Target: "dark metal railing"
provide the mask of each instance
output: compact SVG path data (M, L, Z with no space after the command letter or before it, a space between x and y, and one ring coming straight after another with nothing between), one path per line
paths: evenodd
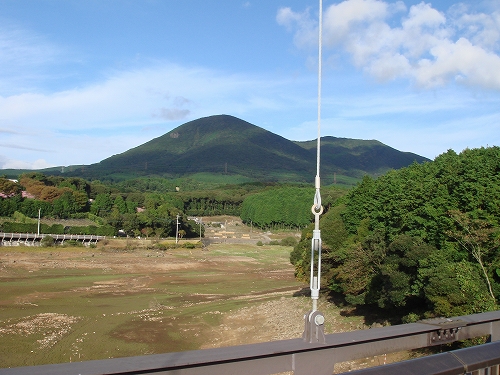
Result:
M444 375L479 374L498 375L500 364L500 341L495 342L438 354L386 365L360 370L348 372L351 375L409 375L413 374L418 375Z
M417 362L426 364L420 368L408 361L392 365L384 365L382 371L376 368L361 371L373 371L365 374L445 374L454 375L485 368L491 374L495 374L495 368L500 362L500 342L494 342L500 339L500 311L443 319L428 320L415 323L349 332L325 335L326 344L316 343L312 344L300 339L295 339L221 348L133 357L72 363L5 369L0 369L0 375L58 375L75 374L86 375L109 374L129 374L216 375L232 374L243 375L264 375L290 371L297 375L313 374L318 375L332 375L336 363L385 354L449 343L454 341L486 336L495 343L482 345L468 349L426 357ZM405 366L398 370L395 366Z

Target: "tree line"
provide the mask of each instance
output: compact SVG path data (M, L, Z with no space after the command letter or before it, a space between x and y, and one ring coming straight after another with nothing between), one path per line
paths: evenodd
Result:
M241 215L246 222L261 228L304 228L311 220L310 207L314 193L310 187L281 185L273 183L250 183L214 187L198 191L192 181L170 181L158 178L137 179L116 184L91 181L73 177L49 176L34 172L20 176L19 183L15 183L4 178L0 180L0 192L11 196L0 200L0 216L9 217L18 212L28 217L34 218L38 216L63 219L72 218L88 218L100 225L108 225L129 235L166 237L174 235L176 229L177 215L181 216L181 230L188 236L199 236L200 227L188 222L187 216ZM346 190L332 190L330 201ZM21 195L22 190L29 194L29 198ZM82 232L95 230L81 228Z
M203 234L203 229L193 221L186 218L191 212L185 209L193 204L188 196L176 194L175 189L169 193L149 192L145 193L132 189L104 183L97 180L91 181L72 177L48 176L35 172L21 175L18 182L0 178L0 191L3 195L0 199L0 217L13 218L17 213L29 218L37 218L39 214L44 218L67 219L72 218L93 220L97 225L84 226L64 229L65 233L82 234L100 234L111 235L124 234L130 236L151 236L164 237L175 236L177 229L177 221L179 217L179 232L188 237L198 237ZM29 224L7 222L3 224L3 231L33 231ZM222 204L208 193L205 198L214 206ZM205 204L204 209L210 209L210 204ZM59 233L58 228L49 228ZM45 233L48 228L42 227Z
M320 224L323 240L323 256L324 283L332 293L341 295L349 304L375 306L407 322L426 317L463 315L496 309L500 293L500 147L464 150L460 155L450 150L432 161L389 172L378 179L366 177L322 217ZM310 227L303 232L301 241L290 255L298 277L308 278L310 263L310 239L313 231Z
M309 187L274 184L252 183L225 186L203 190L185 190L178 187L180 181L159 184L161 179L146 178L144 182L139 179L128 183L110 184L96 180L90 181L74 177L48 176L36 172L21 175L18 183L0 177L0 192L4 193L4 198L0 198L0 217L14 217L16 213L29 218L37 218L39 213L42 218L66 219L70 218L89 219L97 224L78 228L64 228L68 232L77 230L83 234L105 231L109 235L111 227L115 235L170 237L175 235L177 228L177 219L179 214L180 231L187 237L199 237L203 228L186 218L190 216L241 215L245 222L263 228L303 228L311 222L311 207L315 189ZM340 189L330 189L328 203L347 191ZM13 231L27 231L23 226L11 224L3 229L9 228ZM144 192L136 189L147 187L148 191ZM160 191L152 191L156 186ZM106 230L97 228L105 226Z

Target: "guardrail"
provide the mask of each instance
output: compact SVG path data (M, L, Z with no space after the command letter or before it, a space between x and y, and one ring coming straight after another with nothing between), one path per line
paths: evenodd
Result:
M280 373L289 371L296 375L329 375L333 373L335 363L362 358L449 343L455 341L484 336L488 336L490 341L500 340L500 310L486 313L443 319L436 319L401 325L325 335L325 344L316 343L311 344L301 338L255 344L212 349L82 362L7 369L0 369L0 375L58 375L75 374L86 375L109 374L123 374L220 375L228 374L249 375L263 375ZM463 374L469 372L468 363L475 369L479 365L493 368L489 374L495 374L495 366L500 363L500 341L492 344L487 344L444 355L426 357L421 360L427 364L426 368L411 367L413 372L395 371L395 365L386 365L379 374ZM484 355L485 361L473 361L468 353ZM455 356L456 361L451 365L450 356ZM401 366L407 363L402 361ZM375 369L369 371L380 371Z
M25 233L6 233L0 232L0 244L6 245L4 244L7 243L11 244L14 242L21 243L21 242L27 245L33 245L34 243L38 243L46 236L51 236L57 242L63 243L68 240L74 240L81 241L84 243L95 243L106 238L105 236L89 235L61 234L47 234Z
M451 375L461 375L466 374L483 375L498 375L500 362L500 341L496 342L463 349L447 352L397 363L349 372L350 375L399 375L403 374L434 375L442 374Z

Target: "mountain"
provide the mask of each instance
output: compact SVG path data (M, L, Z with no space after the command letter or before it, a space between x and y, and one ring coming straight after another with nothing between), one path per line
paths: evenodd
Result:
M398 169L410 165L415 161L421 163L430 160L426 158L413 153L399 151L384 144L376 140L360 140L327 136L321 138L321 147L320 154L323 173L338 173L358 177L365 174L378 175L385 173L388 169ZM317 140L312 141L296 142L295 143L311 151L316 155L317 149Z
M248 180L271 181L312 181L316 172L316 141L294 142L245 121L229 115L215 115L188 122L161 136L130 150L68 173L87 178L112 179L116 180L151 175L173 178L190 176L200 173L235 175L243 176ZM429 160L419 155L400 152L377 141L367 141L328 137L323 137L321 152L321 173L331 177L335 174L359 177L367 173L373 175L382 173L390 169L396 169L409 165L414 161L421 162Z

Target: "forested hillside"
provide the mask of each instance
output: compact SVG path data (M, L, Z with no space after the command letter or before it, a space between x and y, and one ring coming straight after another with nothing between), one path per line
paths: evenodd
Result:
M87 181L81 178L53 176L48 176L38 173L28 173L20 176L19 183L0 177L0 217L4 218L0 224L0 231L13 232L36 232L38 213L42 218L61 219L84 219L91 220L92 224L79 227L61 226L42 227L42 233L53 233L92 234L112 236L120 234L130 236L161 237L174 237L176 232L177 214L180 219L180 233L186 237L199 237L204 228L188 218L192 216L241 215L244 221L257 227L266 228L282 228L293 229L306 227L311 221L311 209L314 193L314 188L295 184L291 185L252 183L218 186L202 189L186 180L170 180L158 178L143 178L112 184L106 184L99 181ZM330 187L325 189L325 205L330 206L337 197L346 194L347 190L342 188Z
M177 215L180 215L180 232L187 237L199 237L200 226L186 217L191 216L207 216L224 214L239 215L242 202L246 196L255 190L260 191L267 186L263 184L248 184L228 186L218 189L184 191L172 181L161 179L148 179L132 180L125 184L105 184L98 181L87 181L81 178L52 176L46 176L40 173L29 173L20 176L18 183L0 177L0 217L6 218L2 225L4 231L15 232L36 231L36 224L29 218L37 218L40 211L41 218L64 219L89 219L96 224L77 228L52 227L46 230L56 233L115 235L120 233L132 236L143 236L168 237L175 234ZM7 218L12 218L15 222L11 222Z
M341 293L347 302L356 305L373 305L386 310L389 316L409 321L432 316L453 316L480 312L495 309L500 295L500 147L464 150L460 155L450 150L431 162L415 164L397 171L392 171L377 179L367 177L324 216L321 221L324 257L323 261L325 283L332 293ZM309 270L311 227L304 231L302 240L291 254L291 261L295 265L297 276L307 278Z

